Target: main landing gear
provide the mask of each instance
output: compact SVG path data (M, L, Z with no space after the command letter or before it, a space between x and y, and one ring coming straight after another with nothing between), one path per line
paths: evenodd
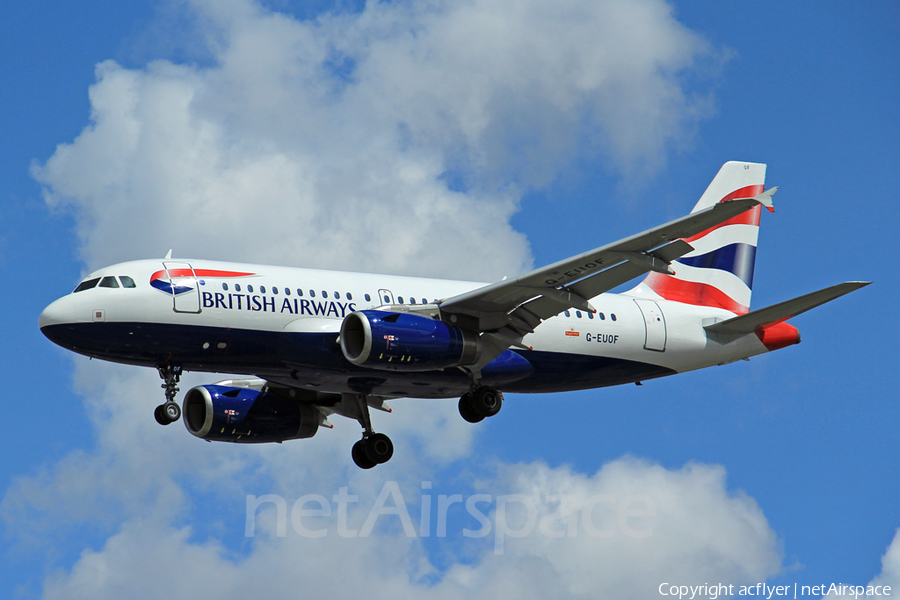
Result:
M387 462L393 456L393 445L389 437L382 433L377 433L373 431L370 418L368 403L365 394L353 394L345 397L345 403L349 399L350 406L345 405L345 409L356 417L364 431L362 438L353 445L351 455L356 465L363 469L370 469L379 464Z
M459 411L464 420L471 423L477 423L481 421L486 417L490 417L496 415L500 410L502 406L503 397L501 392L490 386L481 386L461 397L459 403Z
M178 385L182 371L182 367L165 364L167 365L157 367L160 377L165 381L161 387L165 390L166 402L156 407L154 415L158 423L162 425L167 425L179 420L181 416L181 408L174 400L179 390Z

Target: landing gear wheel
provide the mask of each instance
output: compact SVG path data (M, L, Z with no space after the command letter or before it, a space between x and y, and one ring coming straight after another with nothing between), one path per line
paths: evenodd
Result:
M165 391L166 402L155 409L154 415L158 423L162 425L168 425L180 419L181 415L181 408L174 400L179 390L178 385L182 371L182 367L178 365L166 364L157 366L158 373L165 383L161 386Z
M368 401L365 394L356 394L343 398L345 409L358 420L364 431L362 439L355 443L351 452L353 460L360 468L369 469L376 465L387 462L393 455L393 444L387 435L374 432L370 420Z
M363 469L372 469L377 463L369 459L365 451L364 440L359 440L353 445L351 453L354 463L359 467Z
M472 393L467 393L461 397L458 406L460 414L464 420L470 423L477 423L483 420L485 416L477 414L472 405Z
M179 405L174 401L170 401L163 404L163 412L170 423L178 421L181 417L181 409Z
M490 417L496 415L500 410L502 406L502 394L497 390L489 386L483 386L471 393L471 404L472 408L476 414L486 417Z
M374 433L363 440L365 453L368 459L376 464L382 464L390 460L393 454L393 445L389 437L382 433Z
M154 412L154 415L157 422L162 425L168 425L179 420L181 416L181 409L176 402L167 402L158 406L157 406Z

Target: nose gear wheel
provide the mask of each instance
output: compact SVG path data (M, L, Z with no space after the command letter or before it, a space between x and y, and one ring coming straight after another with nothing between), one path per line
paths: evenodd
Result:
M167 425L179 420L181 416L181 407L174 401L179 389L178 385L182 371L182 367L169 364L157 366L158 373L164 382L161 387L165 390L166 402L156 407L154 414L156 421L162 425Z

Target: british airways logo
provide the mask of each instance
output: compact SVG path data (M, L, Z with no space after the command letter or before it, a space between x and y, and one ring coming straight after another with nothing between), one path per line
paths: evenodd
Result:
M166 294L175 296L192 291L194 288L185 283L196 281L199 277L222 278L229 278L253 276L255 273L228 271L208 269L174 268L176 269L161 270L152 274L150 278L150 285L156 289Z
M203 309L241 310L255 312L267 312L287 314L344 318L347 314L356 310L356 302L320 301L302 298L280 298L280 306L276 303L278 299L270 295L212 292L204 291L201 295Z

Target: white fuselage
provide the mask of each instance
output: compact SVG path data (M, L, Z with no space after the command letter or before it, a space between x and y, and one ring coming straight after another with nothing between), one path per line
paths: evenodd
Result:
M85 281L99 280L95 285L58 299L41 314L41 328L53 341L82 354L122 363L152 366L175 360L187 370L252 374L319 391L346 392L349 380L372 375L378 384L371 390L384 396L455 397L470 384L462 373L450 368L436 373L393 373L353 366L341 354L337 338L343 319L352 312L390 306L402 312L440 304L440 300L482 287L483 283L197 260L165 260L124 262L94 272ZM558 391L621 384L730 362L768 351L755 334L719 339L705 331L704 326L735 316L726 310L608 292L590 300L597 314L571 309L545 321L521 341L529 349L512 348L534 366L532 374L510 381L498 380L498 388L518 392Z

